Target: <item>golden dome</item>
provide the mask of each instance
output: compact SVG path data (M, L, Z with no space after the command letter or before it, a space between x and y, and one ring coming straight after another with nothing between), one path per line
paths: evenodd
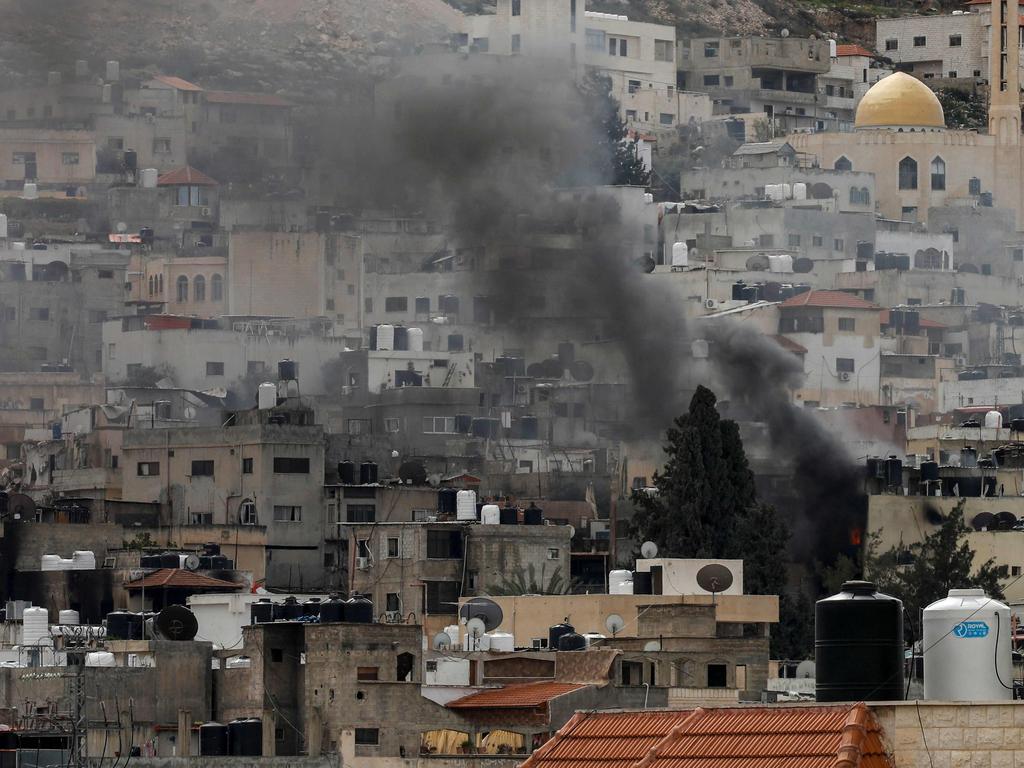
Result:
M900 127L938 129L945 128L943 109L934 92L920 80L901 72L896 72L880 80L870 88L862 98L856 112L855 128L877 128Z

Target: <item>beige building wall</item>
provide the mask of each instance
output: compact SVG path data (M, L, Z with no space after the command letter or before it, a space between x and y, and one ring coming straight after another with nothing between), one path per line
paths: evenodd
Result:
M94 180L96 171L96 149L92 134L82 131L66 131L31 129L0 129L0 180L17 182L31 174L30 163L26 163L26 155L35 155L35 180L43 184L84 184Z
M165 301L165 309L168 313L210 318L226 314L227 305L227 282L228 262L225 257L211 256L207 257L167 257L151 261L148 265L144 300ZM153 295L149 293L150 278L153 278Z
M919 78L974 78L987 76L987 22L989 14L972 13L929 15L917 15L876 19L876 51L898 64L911 64L912 68L906 71ZM954 35L960 38L960 45L952 45Z

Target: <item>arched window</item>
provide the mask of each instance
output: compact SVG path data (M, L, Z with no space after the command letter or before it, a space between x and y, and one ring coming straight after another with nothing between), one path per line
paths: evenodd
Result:
M861 202L866 205L870 205L871 199L870 191L866 186L861 189Z
M898 185L900 190L916 190L918 187L918 172L917 163L912 157L904 157L899 164L899 183Z
M941 157L935 157L932 161L930 166L931 178L931 189L937 191L942 191L946 189L946 165L944 161Z
M148 292L151 297L154 294L155 284L155 278L151 275L148 279Z
M181 275L177 280L177 303L184 303L188 301L189 297L189 282L187 276Z
M164 291L163 276L164 275L160 274L157 277L157 286L158 286L157 290L158 294L163 295Z
M211 279L211 300L216 302L223 301L223 282L222 277L219 273L215 273Z
M834 170L839 171L852 171L852 163L846 156L841 156L835 161L834 166Z
M205 301L205 293L206 283L203 275L197 275L193 281L193 294L195 302L200 302Z

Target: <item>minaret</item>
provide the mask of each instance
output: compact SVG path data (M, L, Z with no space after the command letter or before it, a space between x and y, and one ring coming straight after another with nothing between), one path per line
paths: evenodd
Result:
M990 93L989 116L989 133L997 138L997 144L1001 146L1019 146L1021 135L1020 125L1019 40L1019 15L1018 0L993 0L991 4L991 16L989 62L989 81Z

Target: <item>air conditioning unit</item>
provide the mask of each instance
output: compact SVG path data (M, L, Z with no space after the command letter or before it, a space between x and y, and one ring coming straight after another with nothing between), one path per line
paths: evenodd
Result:
M718 305L718 300L708 298L704 303L705 309L715 309Z
M546 639L542 638L532 638L532 648L535 650L541 650L545 648L547 644Z
M849 382L851 379L851 373L843 371L838 373L838 377L840 381L845 382Z
M357 569L362 570L367 570L369 567L369 557L356 557L356 565Z
M205 217L209 217L211 214L211 209L208 207L202 207L200 210L201 215Z

